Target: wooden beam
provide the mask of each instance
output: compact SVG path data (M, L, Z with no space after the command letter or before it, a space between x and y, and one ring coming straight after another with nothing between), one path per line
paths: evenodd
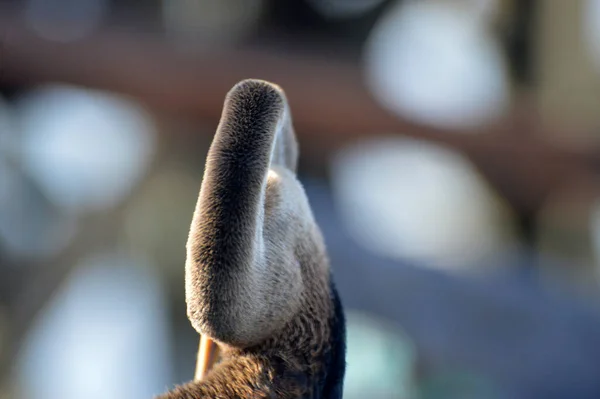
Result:
M105 29L76 42L61 43L45 40L30 31L13 11L0 12L0 26L4 27L0 40L2 81L12 84L37 84L49 82L60 82L113 91L133 96L149 106L206 120L216 124L220 114L224 95L233 84L241 79L251 77L273 80L287 91L305 158L324 167L329 152L352 141L378 134L400 134L450 146L468 156L498 190L517 210L528 211L536 209L554 189L578 177L591 175L591 166L599 155L596 148L568 148L557 146L543 139L548 128L535 119L535 109L523 99L517 101L514 110L500 123L474 131L444 130L421 124L386 111L373 99L364 83L361 68L356 65L324 59L303 57L263 50L234 49L200 50L195 54L179 51L163 39L142 34Z

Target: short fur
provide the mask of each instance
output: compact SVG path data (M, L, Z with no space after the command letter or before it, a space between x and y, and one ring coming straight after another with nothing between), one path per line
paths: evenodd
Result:
M206 334L218 343L223 359L202 382L190 382L160 397L165 399L188 398L341 398L345 365L345 324L341 304L331 278L324 242L301 185L295 175L298 151L286 98L282 90L273 84L258 80L246 80L237 84L227 95L221 120L209 152L204 177L187 244L186 283L186 298L189 319L200 334Z

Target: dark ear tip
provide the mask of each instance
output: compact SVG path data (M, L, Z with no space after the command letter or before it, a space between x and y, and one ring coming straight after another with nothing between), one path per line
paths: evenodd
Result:
M235 84L231 91L242 90L263 90L274 91L278 93L282 93L284 91L276 84L265 80L259 79L250 78L242 80Z
M244 79L233 86L230 90L227 96L230 100L242 99L256 96L257 95L263 95L277 101L278 102L285 103L286 99L284 91L277 85L269 81L258 79Z

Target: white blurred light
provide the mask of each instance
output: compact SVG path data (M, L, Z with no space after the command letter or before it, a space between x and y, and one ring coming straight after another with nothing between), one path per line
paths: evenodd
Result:
M165 391L171 381L171 368L169 363L167 319L164 294L157 277L150 273L151 268L128 259L114 255L103 255L87 259L73 274L62 289L45 310L27 338L17 370L24 399L45 399L49 398L78 399L82 398L93 399L147 399Z
M600 0L587 0L583 8L584 13L583 17L585 39L591 52L592 57L599 69L600 67Z
M334 160L332 172L334 193L344 220L358 242L373 251L394 258L414 258L436 267L458 269L471 267L477 261L506 249L506 232L499 224L501 212L493 196L469 163L452 151L429 143L399 138L389 138L361 144L342 151Z
M0 159L0 247L13 256L23 259L43 259L57 254L68 246L76 232L76 222L72 219L56 213L34 187L17 174Z
M347 368L344 386L344 398L348 399L369 398L382 398L391 399L412 397L416 362L416 352L413 344L405 335L394 329L395 333L370 317L356 312L348 312L347 317L348 330L347 345Z
M76 211L97 210L113 206L125 196L143 175L149 163L154 147L154 126L148 115L135 104L113 95L69 87L53 86L32 91L18 102L18 113L23 133L23 157L26 169L37 181L51 200L69 210Z
M211 44L235 41L243 38L255 28L265 8L264 0L221 0L217 1L201 0L162 0L163 19L169 33L173 34L176 39L190 39L197 45L199 40L204 44Z
M384 0L307 0L308 3L318 12L323 15L330 18L347 18L356 17L368 12L384 2Z
M28 0L25 10L26 20L30 26L37 34L46 39L62 42L74 41L80 39L93 32L102 22L108 11L108 0Z
M489 36L478 19L471 13L448 2L423 1L403 3L388 12L375 27L367 43L365 54L367 79L374 95L384 106L392 111L420 122L447 128L469 128L478 126L498 117L504 112L508 98L507 80L504 61L498 46Z
M57 254L69 244L74 235L76 228L74 221L57 214L42 197L33 185L22 176L15 168L15 164L18 160L18 155L15 151L18 147L21 136L16 130L9 106L0 97L0 249L4 250L12 256L22 259L40 259Z

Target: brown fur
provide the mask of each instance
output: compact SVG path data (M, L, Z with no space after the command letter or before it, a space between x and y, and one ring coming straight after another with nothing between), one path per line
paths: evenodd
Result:
M165 399L186 398L295 398L316 396L316 381L323 379L326 373L324 359L331 349L331 327L335 317L329 274L329 265L322 236L315 222L303 188L295 176L298 152L285 95L279 87L263 81L247 80L237 84L227 95L221 120L209 152L205 173L187 244L186 281L186 298L189 319L199 333L208 335L218 343L223 359L202 382L190 382L160 397Z

